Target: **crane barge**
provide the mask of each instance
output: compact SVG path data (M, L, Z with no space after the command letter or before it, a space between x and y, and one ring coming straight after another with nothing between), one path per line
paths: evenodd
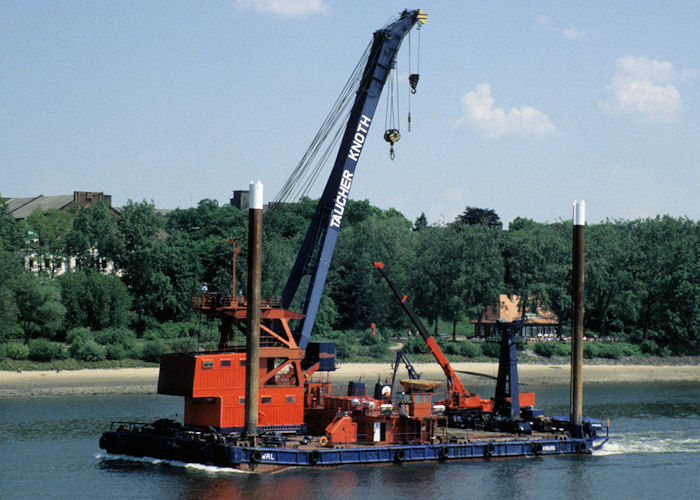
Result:
M220 338L217 350L167 354L161 358L157 393L184 397L184 422L162 419L150 423L116 422L100 438L100 447L112 454L144 456L238 468L245 471L273 472L287 467L440 460L479 459L582 453L589 453L607 440L607 427L590 419L583 435L572 435L564 421L546 419L534 406L534 394L517 392L517 364L513 370L512 328L502 336L502 364L508 365L499 376L496 399L484 399L468 391L413 311L402 302L447 377L447 398L438 393L443 381L419 380L415 374L400 383L404 390L397 396L388 386L368 396L362 382L351 382L342 394L334 389L329 376L335 369L335 343L310 340L312 330L355 171L380 96L404 37L414 27L425 23L427 16L421 10L403 11L397 19L375 32L333 168L279 302L271 301L254 302L239 296L205 292L193 298L193 308L220 322ZM258 374L250 370L246 350L229 344L234 327L248 335L252 317L259 318ZM301 313L290 309L301 284L308 282ZM251 433L246 412L254 396L258 414ZM250 373L258 382L255 393L245 386ZM377 266L399 298L399 292L382 267ZM385 134L393 145L399 132L392 129ZM411 85L418 83L417 75L410 75Z

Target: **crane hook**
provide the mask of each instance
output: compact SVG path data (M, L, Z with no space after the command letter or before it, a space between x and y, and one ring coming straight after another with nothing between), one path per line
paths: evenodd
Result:
M410 87L410 90L411 94L416 94L417 90L417 86L419 79L419 74L410 74L408 78Z
M396 129L389 129L385 131L384 137L385 141L390 143L390 157L393 161L395 157L394 148L394 143L398 142L400 138L400 132Z

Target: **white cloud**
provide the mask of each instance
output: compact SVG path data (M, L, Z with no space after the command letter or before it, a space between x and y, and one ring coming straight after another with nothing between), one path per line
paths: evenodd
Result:
M259 12L270 13L285 16L302 16L313 13L324 13L328 11L328 7L325 5L323 0L235 0L238 5L245 8L252 8Z
M572 26L563 29L562 34L567 40L578 41L587 41L587 36L585 31L577 29L577 28Z
M461 99L463 117L454 122L456 127L467 125L488 137L493 138L510 135L537 136L553 134L556 130L547 115L529 106L525 106L507 111L494 107L494 100L491 94L490 86L486 83L478 84L475 90L467 92Z
M638 78L646 78L657 83L661 83L675 79L675 73L671 62L662 62L642 57L627 56L616 59L616 65L617 69L616 74L620 74Z
M616 59L616 71L608 88L611 95L609 99L598 103L604 112L615 114L627 114L637 116L648 122L661 122L674 121L680 116L682 108L679 90L670 82L685 78L685 76L675 71L671 62L661 62L643 57L627 56Z
M536 24L540 26L548 33L559 35L568 40L572 41L585 42L589 42L589 37L585 30L580 29L574 26L571 26L563 28L559 28L558 23L553 23L549 17L545 16L538 16L535 20Z

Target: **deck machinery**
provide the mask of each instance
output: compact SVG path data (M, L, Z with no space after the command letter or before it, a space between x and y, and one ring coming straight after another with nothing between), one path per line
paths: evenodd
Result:
M246 350L230 344L234 327L245 334L249 310L246 298L206 292L192 299L194 308L220 321L220 339L216 350L163 355L160 366L158 393L185 397L184 422L163 419L150 423L116 422L100 439L100 446L109 453L196 462L269 473L287 467L432 460L526 456L569 453L587 453L607 440L602 424L592 420L583 436L572 437L566 422L547 419L534 409L534 395L518 392L512 330L502 336L502 354L495 399L484 399L466 390L435 342L422 328L421 334L445 372L448 386L445 397L439 391L442 382L411 378L401 381L402 391L381 388L368 396L362 383L350 383L347 390L334 390L329 376L335 369L335 344L309 340L359 157L383 88L404 37L413 27L424 24L427 16L420 10L402 12L397 19L375 32L332 170L284 290L281 302L263 301L260 306L259 390L257 432L253 437L245 434ZM294 312L290 308L301 285L308 283L301 312ZM417 75L410 75L412 85L418 81Z
M429 334L423 323L412 307L406 295L402 294L387 272L383 262L374 262L374 266L380 273L387 283L421 336L429 350L444 372L447 383L447 396L441 403L445 408L449 426L455 428L465 428L514 431L522 434L530 432L529 420L542 415L543 411L535 409L535 394L531 392L520 392L518 384L517 359L517 335L522 327L522 320L511 323L502 322L497 325L500 335L499 367L495 397L491 399L484 399L466 389L462 383L433 336ZM521 415L521 407L529 419L524 421Z

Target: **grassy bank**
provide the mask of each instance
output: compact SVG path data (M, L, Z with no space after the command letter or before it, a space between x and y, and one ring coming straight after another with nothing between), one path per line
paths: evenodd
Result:
M157 367L159 363L148 362L137 359L107 360L91 362L72 359L53 360L48 362L41 362L29 360L18 360L6 359L0 362L0 371L50 371L98 369L134 368Z
M91 362L72 359L54 360L47 362L41 362L29 360L15 360L7 359L0 362L0 371L13 372L20 371L70 371L94 369L143 368L158 367L158 363L145 361L137 359L107 360ZM668 356L664 357L644 356L628 356L618 359L597 358L584 360L584 365L623 365L670 366L700 366L700 356ZM520 355L519 360L520 365L569 365L569 357L554 357L546 358L530 355L526 352ZM395 359L394 354L380 359L361 356L354 359L339 360L339 364L353 363L368 364L392 364ZM449 356L450 363L495 363L498 359L482 356L473 358L457 355ZM409 357L413 364L419 363L426 364L435 363L434 357L429 354L416 354Z

